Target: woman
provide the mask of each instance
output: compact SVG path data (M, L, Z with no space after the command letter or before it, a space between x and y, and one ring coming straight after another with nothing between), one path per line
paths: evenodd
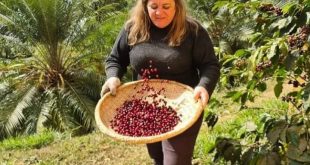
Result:
M219 72L220 68L218 60L215 55L212 43L206 30L197 22L187 16L185 6L183 0L137 0L137 3L133 9L131 16L120 33L109 56L106 60L106 68L107 80L102 88L101 94L111 91L112 94L116 94L117 87L121 84L120 80L126 71L127 66L131 66L136 79L141 79L140 69L147 68L151 60L156 65L160 78L177 81L190 86L194 88L194 97L197 101L199 98L205 107L219 79ZM176 165L187 165L191 163L195 143L202 121L203 113L195 124L183 133L175 137L157 143L147 144L147 148L150 156L154 161L155 164Z

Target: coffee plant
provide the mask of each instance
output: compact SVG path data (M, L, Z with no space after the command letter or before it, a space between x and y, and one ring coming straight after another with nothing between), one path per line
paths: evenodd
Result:
M254 101L258 91L263 92L267 89L267 80L274 80L277 84L273 87L275 96L292 105L295 109L294 113L291 112L282 117L278 118L266 115L261 120L261 126L256 129L242 133L238 139L226 138L218 138L214 149L216 153L215 160L221 158L234 164L266 164L270 165L285 164L310 164L310 158L310 87L309 79L310 73L310 8L310 0L300 0L298 1L282 1L271 3L264 3L264 1L249 1L245 2L235 1L219 1L214 4L213 9L214 14L223 10L228 10L232 18L241 13L246 13L253 18L251 21L244 22L252 25L252 32L248 41L250 46L245 46L231 53L218 51L223 68L223 72L220 83L221 87L236 87L236 85L240 85L238 89L230 92L226 96L241 104L241 108L244 108L247 101ZM282 94L284 84L291 84L296 90L285 95ZM250 142L246 144L239 142L245 138Z

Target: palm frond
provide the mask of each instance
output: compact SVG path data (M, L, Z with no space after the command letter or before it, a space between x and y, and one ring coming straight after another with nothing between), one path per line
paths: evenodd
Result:
M24 112L23 114L24 109L25 109L31 106L31 103L35 96L38 91L36 87L32 87L28 89L27 89L23 96L20 98L16 107L7 120L4 125L6 135L12 136L16 130L16 129L20 129L20 127L22 127L23 122L25 119Z
M25 6L26 10L27 12L28 10L28 12L31 16L32 19L36 22L37 22L37 20L34 13L31 9L29 5L27 4L25 0L21 0L21 3Z
M49 101L45 103L44 108L45 112L41 112L44 117L44 121L43 123L45 127L53 129L59 131L69 130L76 131L80 132L82 130L87 131L83 133L86 133L90 131L94 128L93 113L89 112L91 108L89 108L94 106L94 102L91 101L85 97L80 96L82 95L77 96L74 92L66 90L55 90L49 94Z
M15 23L8 17L0 13L0 23L4 24L8 24L15 25Z
M2 100L9 94L13 92L13 91L10 87L8 82L6 81L2 82L0 82L0 104Z
M44 127L45 127L58 131L63 132L64 130L68 130L67 123L68 113L66 113L67 109L68 109L66 105L62 104L61 93L54 89L50 90L46 92L47 97L42 107L42 110L40 116L41 117L40 121ZM38 126L42 126L40 122Z
M77 115L80 119L80 121L79 120L75 120L80 122L77 122L80 123L83 128L89 131L90 131L93 129L94 125L94 107L95 109L96 102L91 100L84 95L77 89L73 86L67 81L66 80L66 85L69 86L69 89L63 97L64 98L65 98L66 103L70 108L72 110L73 114Z
M36 96L32 101L30 105L25 109L24 110L24 114L25 118L23 128L23 133L27 135L36 133L39 131L37 130L38 126L38 125L42 124L38 122L40 122L40 116L42 107L44 102L45 96L45 94L41 92L37 92Z
M13 12L15 12L6 5L2 2L0 2L0 6L1 8L0 9L4 9L2 10L7 11L11 13Z
M92 71L86 71L85 70L78 72L74 72L72 76L76 77L76 81L74 83L75 88L76 88L84 94L82 95L85 95L92 99L93 101L97 102L100 98L100 93L102 85L104 80L104 76L101 74L96 74L96 72L91 70Z

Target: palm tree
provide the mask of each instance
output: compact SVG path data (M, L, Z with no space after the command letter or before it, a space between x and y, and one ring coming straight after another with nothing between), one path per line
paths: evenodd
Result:
M118 14L115 10L115 4L107 4L94 8L94 2L89 0L6 0L0 3L0 42L7 48L13 48L7 53L11 53L10 59L0 56L0 78L0 139L12 136L35 133L41 130L41 128L48 128L59 131L71 130L75 134L80 134L89 132L94 129L93 111L96 103L99 98L99 93L103 79L103 76L101 63L103 54L109 46L103 46L106 41L102 37L99 41L97 37L102 35L101 31L105 22ZM99 13L105 13L104 17L97 14Z

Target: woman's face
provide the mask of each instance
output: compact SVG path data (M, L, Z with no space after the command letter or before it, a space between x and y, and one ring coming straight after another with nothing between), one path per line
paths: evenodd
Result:
M148 0L147 4L147 8L149 16L152 22L156 27L160 28L164 28L169 25L172 21L175 15L175 0Z

